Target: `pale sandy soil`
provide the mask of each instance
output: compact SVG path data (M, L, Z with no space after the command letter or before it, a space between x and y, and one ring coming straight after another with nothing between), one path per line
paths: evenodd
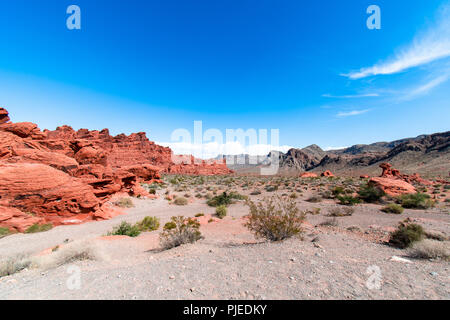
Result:
M327 219L327 209L336 206L334 199L312 204L305 201L311 194L309 190L296 200L301 209L322 208L320 215L308 215L304 240L294 238L280 243L268 243L254 238L243 225L242 217L248 213L247 207L241 202L231 205L228 210L228 216L219 222L201 224L203 240L166 251L160 251L159 236L161 230L144 233L137 238L121 237L100 238L122 221L136 222L147 216L159 216L162 225L175 215L193 216L198 213L213 214L215 208L208 207L203 199L194 199L186 206L169 205L161 191L159 200L145 200L133 199L136 207L126 210L127 214L105 221L88 223L81 225L55 227L48 232L32 234L16 234L0 239L0 256L10 256L21 253L36 254L46 249L63 244L65 240L76 241L87 239L99 247L104 258L99 261L80 261L48 270L30 269L0 279L0 299L450 299L449 262L410 259L405 250L396 249L380 243L399 222L409 216L428 230L440 231L448 236L450 232L450 217L447 209L407 210L400 216L380 212L381 205L364 204L356 206L353 216L338 218L339 227L323 227L317 225ZM68 268L74 265L81 269L81 288L70 291L66 283L69 277ZM372 265L380 269L380 289L368 289L367 282L372 273L367 271ZM391 256L399 256L409 259L412 263L390 261ZM358 226L360 231L347 231L348 226ZM269 194L264 191L262 195L250 197L257 199Z

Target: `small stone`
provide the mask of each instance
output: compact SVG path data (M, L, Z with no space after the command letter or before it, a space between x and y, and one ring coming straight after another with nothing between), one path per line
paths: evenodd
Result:
M294 258L290 258L290 261L295 262L297 260Z
M407 263L413 263L412 261L407 259L396 256L392 256L390 259L390 261L398 262Z
M175 280L175 276L171 275L170 277L169 275L169 279L173 280L174 278Z
M438 276L438 273L434 272L430 272L430 275L434 276Z

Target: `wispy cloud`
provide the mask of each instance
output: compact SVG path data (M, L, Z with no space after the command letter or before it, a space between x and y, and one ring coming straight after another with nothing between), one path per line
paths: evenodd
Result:
M336 147L330 146L323 149L325 151L336 150L340 150L348 148L348 146L342 147Z
M339 112L337 115L337 117L345 117L354 116L366 113L370 111L370 109L366 109L364 110L355 110L347 112Z
M445 74L433 79L426 83L422 85L411 90L400 99L403 100L410 100L419 96L425 95L426 94L433 89L441 84L445 82L450 78L450 74Z
M323 94L322 97L333 98L338 98L347 99L358 98L373 97L377 97L380 95L377 93L367 93L369 94L364 94L346 95L337 95L327 94Z
M439 59L445 58L450 56L450 2L440 8L436 24L431 27L427 30L417 35L411 44L403 48L393 57L385 61L370 67L360 69L359 71L354 71L347 74L342 74L352 79L358 79L376 75L384 75L397 73L405 70L432 62Z

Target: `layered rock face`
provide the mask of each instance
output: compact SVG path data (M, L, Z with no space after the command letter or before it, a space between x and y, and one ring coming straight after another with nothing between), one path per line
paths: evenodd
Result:
M160 181L160 172L170 172L184 174L227 174L231 172L224 163L212 163L193 161L189 163L175 163L171 149L159 146L148 140L144 133L139 133L112 137L107 129L100 131L91 131L84 129L76 131L67 126L58 127L55 131L41 131L35 123L11 123L7 110L0 108L0 226L21 232L35 223L50 223L54 225L76 223L99 219L107 219L121 212L109 207L108 200L118 192L134 196L150 196L147 191L140 186L141 182L151 183Z

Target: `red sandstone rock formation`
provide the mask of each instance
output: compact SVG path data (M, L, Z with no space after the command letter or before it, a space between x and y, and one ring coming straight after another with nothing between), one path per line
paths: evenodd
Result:
M369 180L369 184L377 187L383 190L387 194L393 196L397 196L402 194L415 193L416 191L415 187L411 184L412 182L424 184L434 184L430 181L424 180L417 174L409 175L401 174L399 170L395 169L388 163L382 163L379 167L383 169L381 176L372 178Z
M323 177L334 177L334 174L329 170L327 170L320 175Z
M419 174L415 173L411 175L403 174L401 174L399 170L392 168L392 165L388 163L382 163L379 167L383 169L381 176L382 177L384 178L399 179L409 183L416 183L426 185L433 185L433 182L421 178Z
M416 193L416 189L410 184L404 181L399 179L395 179L378 177L374 177L369 180L369 185L377 187L383 190L387 194L393 196L397 196L403 194Z
M2 108L0 108L0 124L2 124L6 123L10 120L8 111L6 109Z
M313 177L317 177L319 176L315 173L309 172L305 172L301 174L300 173L300 178L308 178Z
M198 161L190 157L188 163L174 163L172 149L159 146L148 140L144 133L138 133L127 136L122 134L112 138L107 129L100 131L91 131L84 129L76 131L67 126L58 127L55 131L41 131L35 123L11 123L7 110L0 108L0 226L21 232L35 223L69 224L99 219L108 219L120 213L115 209L108 205L107 201L116 193L124 193L135 196L150 196L147 191L140 186L141 182L151 183L160 181L160 171L184 174L228 174L232 172L224 163Z

